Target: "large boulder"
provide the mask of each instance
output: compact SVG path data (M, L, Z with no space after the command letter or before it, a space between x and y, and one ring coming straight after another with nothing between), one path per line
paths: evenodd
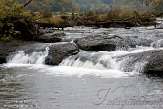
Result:
M163 50L149 50L151 51L146 51L137 53L133 53L117 57L117 60L121 62L120 67L121 65L121 70L128 72L135 71L142 73L144 73L152 75L156 75L160 76L162 75L163 77Z
M119 40L120 39L121 41L121 38L117 36L110 36L100 35L96 35L94 36L89 36L81 38L78 38L73 41L78 45L78 46L80 49L88 51L113 51L115 50L117 46L116 47L116 42L115 44L112 40L111 42L111 39L117 40L115 39Z
M65 42L60 42L62 43L56 43L49 47L49 53L47 57L46 56L45 64L52 65L56 65L60 64L63 59L71 55L77 54L78 52L79 51L77 46L75 45L77 44Z

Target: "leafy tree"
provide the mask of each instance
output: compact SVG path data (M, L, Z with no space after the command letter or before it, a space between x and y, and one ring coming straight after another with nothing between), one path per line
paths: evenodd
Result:
M30 17L27 13L23 12L22 8L29 4L32 0L31 0L25 4L23 5L16 3L12 0L0 0L0 40L10 40L12 37L17 36L19 35L17 34L21 34L21 33L18 28L17 24L19 23L20 24L25 24L22 26L27 26L26 20Z
M16 31L14 27L14 22L10 18L15 16L19 16L23 14L22 11L21 7L23 6L20 5L15 3L11 0L8 1L0 0L0 39L3 40L8 40L10 39L12 35L16 35L19 34L19 31Z

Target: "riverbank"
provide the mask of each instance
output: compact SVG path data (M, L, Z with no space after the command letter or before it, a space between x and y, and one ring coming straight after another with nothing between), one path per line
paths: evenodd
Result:
M156 19L157 15L147 13L132 11L125 11L112 12L112 11L110 12L103 13L97 12L93 12L69 13L44 13L36 12L38 13L33 13L33 15L37 16L38 20L35 22L38 24L42 27L51 27L62 28L74 26L79 26L98 27L102 27L107 28L112 27L125 28L134 27L149 26L156 25ZM160 17L160 14L159 15Z

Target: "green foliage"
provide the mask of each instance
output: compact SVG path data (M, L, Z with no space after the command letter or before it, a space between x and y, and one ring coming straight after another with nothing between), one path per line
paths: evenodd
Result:
M158 10L163 10L163 5L162 5L163 0L33 0L33 1L26 9L31 11L34 12L44 11L45 12L76 12L83 11L81 12L89 11L104 12L109 11L113 9L115 5L117 6L122 5L126 5L132 7L134 10L139 11L143 11L154 12ZM15 1L19 3L25 4L24 3L27 1L25 0L13 0Z
M0 0L0 40L6 41L10 40L13 36L18 36L18 34L21 34L19 30L16 30L15 25L18 22L24 22L24 16L26 16L26 19L28 15L22 11L22 5L16 3L12 0Z

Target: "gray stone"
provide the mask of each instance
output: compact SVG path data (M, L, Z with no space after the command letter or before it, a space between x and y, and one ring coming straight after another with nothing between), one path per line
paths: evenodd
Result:
M59 65L63 59L67 57L78 53L78 51L79 51L77 46L75 46L77 45L73 43L63 42L61 43L56 43L49 47L49 53L45 61L45 64L52 65Z
M78 46L80 49L88 51L113 51L115 50L117 46L116 43L113 42L112 39L116 39L118 40L120 39L121 41L121 38L117 36L108 36L98 35L94 35L96 36L91 36L75 39L74 41Z

